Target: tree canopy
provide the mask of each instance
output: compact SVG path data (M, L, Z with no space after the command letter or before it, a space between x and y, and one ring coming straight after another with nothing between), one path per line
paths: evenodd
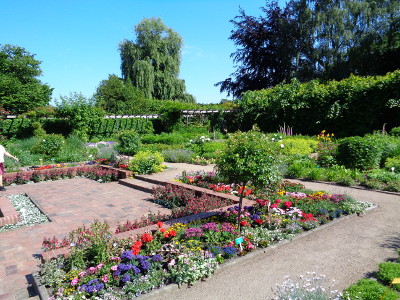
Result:
M42 73L40 66L41 62L35 59L33 54L31 54L21 47L7 44L0 47L0 106L11 113L17 114L27 112L35 107L48 105L51 99L52 89L46 84L42 84L38 78Z
M179 34L166 26L160 18L145 19L135 26L136 41L125 40L120 43L119 48L121 59L121 66L122 76L125 81L130 81L137 88L143 91L145 98L151 99L170 100L178 100L184 102L195 102L194 97L186 93L185 81L178 78L180 70L182 39Z
M124 81L115 75L109 75L108 79L101 81L94 96L96 100L97 106L99 106L108 113L115 114L140 114L144 113L144 103L145 99L142 91L135 87L133 85L130 81Z
M237 69L230 77L216 84L222 90L238 98L245 91L272 87L281 82L296 78L302 82L317 79L327 80L332 79L339 80L348 77L351 73L359 75L382 75L400 68L400 2L396 0L317 0L290 0L283 9L279 7L276 1L266 1L265 7L261 8L262 16L258 17L250 16L240 9L240 15L231 21L236 29L231 32L230 38L238 48L231 56Z

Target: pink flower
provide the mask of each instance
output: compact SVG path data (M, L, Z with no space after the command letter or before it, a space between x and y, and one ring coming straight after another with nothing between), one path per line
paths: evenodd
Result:
M113 271L116 271L118 269L118 265L115 265L111 267L112 272Z
M107 281L109 280L107 275L105 275L102 277L102 281L105 283L109 282Z
M95 269L99 270L105 265L101 263L95 267L97 268Z
M176 265L175 264L175 259L173 259L167 264L170 266Z
M86 275L88 273L85 271L81 271L83 272L79 273L79 277L82 277Z
M71 285L73 286L77 285L77 284L79 280L77 277L75 278L71 281Z
M94 274L96 270L96 268L92 267L91 267L88 269L91 274Z

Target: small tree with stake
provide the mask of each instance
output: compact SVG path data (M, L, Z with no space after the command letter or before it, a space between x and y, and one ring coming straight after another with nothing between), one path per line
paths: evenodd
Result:
M281 175L279 171L279 150L283 144L272 141L264 134L254 130L245 133L238 132L230 136L226 144L226 148L218 158L216 162L218 172L223 178L231 183L235 183L241 185L240 194L238 218L238 226L240 232L241 230L241 220L242 204L246 185L250 184L257 188L267 187L281 180Z

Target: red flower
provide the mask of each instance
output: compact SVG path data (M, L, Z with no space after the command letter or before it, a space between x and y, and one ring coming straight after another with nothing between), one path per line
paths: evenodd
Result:
M156 223L159 228L162 228L163 227L163 223L160 221L159 221Z
M283 203L286 208L288 209L292 206L292 202L288 201L286 201Z
M275 202L279 204L280 202L281 204L281 200L280 199L276 199Z
M143 245L141 241L139 240L137 241L133 244L131 248L132 252L132 254L137 255L139 254L141 246Z
M151 242L153 239L153 238L150 234L146 233L144 233L141 237L141 241L145 243Z
M271 208L278 208L278 204L274 203L275 204L271 204L270 207Z
M256 223L261 225L263 223L262 219L256 219L255 222Z
M165 239L166 238L175 237L177 235L176 231L172 230L169 231L164 234Z
M162 233L166 232L166 229L162 228L161 227L159 231Z
M249 224L248 223L247 221L241 221L240 224L241 226L245 226Z

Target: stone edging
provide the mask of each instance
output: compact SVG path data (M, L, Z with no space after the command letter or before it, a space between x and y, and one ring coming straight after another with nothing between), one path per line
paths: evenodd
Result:
M0 214L0 227L4 226L5 225L15 224L21 221L21 218L19 214L6 196L1 196L0 199L0 209L1 207Z

